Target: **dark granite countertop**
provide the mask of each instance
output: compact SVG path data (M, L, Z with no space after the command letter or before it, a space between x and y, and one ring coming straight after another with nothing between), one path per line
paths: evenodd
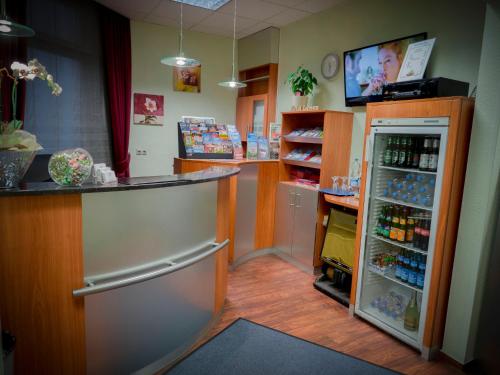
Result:
M79 187L70 186L66 187L60 186L53 182L22 183L19 187L8 189L0 189L0 197L22 195L37 195L56 194L87 193L117 191L147 189L160 188L201 183L214 181L232 176L239 173L240 169L236 167L211 167L204 170L190 173L164 176L140 177L121 179L117 183L99 184L86 183Z

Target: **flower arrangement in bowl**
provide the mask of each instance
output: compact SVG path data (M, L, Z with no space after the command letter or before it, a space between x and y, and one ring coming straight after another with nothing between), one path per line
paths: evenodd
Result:
M312 93L314 88L318 83L316 77L314 77L310 71L301 66L299 66L296 71L289 74L287 78L287 82L291 87L292 91L294 95L294 100L293 104L295 108L299 109L307 106L308 99L308 95Z
M0 68L0 88L3 79L8 79L12 80L11 102L12 106L12 120L8 121L3 121L3 113L1 104L0 106L0 188L8 188L15 187L24 176L30 165L37 151L43 148L37 142L35 135L21 129L23 122L16 118L17 100L17 93L18 85L21 80L31 81L37 78L46 81L53 95L57 96L61 94L62 88L54 80L52 76L47 72L46 68L35 59L34 59L25 64L17 62L12 63L10 70L6 67ZM1 91L0 89L0 103L2 103Z
M51 178L58 184L64 186L81 186L89 177L91 173L93 162L91 155L85 150L80 148L61 151L53 154L49 161L48 168Z

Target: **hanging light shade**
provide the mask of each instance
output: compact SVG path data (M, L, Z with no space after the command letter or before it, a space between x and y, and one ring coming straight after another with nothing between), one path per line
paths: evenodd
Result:
M5 0L1 0L0 21L0 36L11 37L33 37L35 34L34 30L27 26L20 24L16 23L9 19L6 13L6 5Z
M168 56L161 58L160 62L165 65L171 66L182 67L193 67L201 65L200 61L196 59L185 57L183 50L183 1L180 2L181 13L180 22L179 45L179 51L177 56Z
M230 80L217 83L220 86L230 88L242 88L247 86L246 84L237 80L235 75L236 71L235 58L236 35L236 16L237 4L237 0L234 0L234 8L233 31L233 35L232 58L232 75Z

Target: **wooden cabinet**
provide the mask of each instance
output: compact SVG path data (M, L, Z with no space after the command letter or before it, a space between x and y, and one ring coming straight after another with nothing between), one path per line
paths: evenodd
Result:
M279 170L280 189L284 189L283 185L293 189L294 186L301 186L294 182L294 173L299 170L309 173L317 178L320 188L329 188L332 184L332 176L348 176L349 169L353 114L349 112L331 111L310 111L288 112L283 113L282 126L281 153L280 157ZM303 249L298 256L302 259L312 259L312 264L315 268L321 265L320 255L325 233L325 229L322 224L326 209L324 204L318 205L317 199L318 189L310 187L316 195L314 209L300 211L308 218L302 217L296 222L295 232L302 232L304 237L299 238L295 241L301 241ZM287 160L286 156L295 148L313 149L322 154L322 163L315 163L308 161ZM286 219L280 210L281 205L285 204L285 198L280 198L278 202L276 213L275 232L275 247L280 248L282 239L285 234L279 232L284 225L288 225ZM310 129L317 127L323 127L323 138L301 137L287 137L292 131L299 129ZM305 200L308 193L300 193ZM299 207L303 208L305 204L299 203ZM305 224L312 222L312 227Z
M239 89L238 94L236 113L236 124L243 141L247 141L247 134L251 132L255 133L259 136L267 137L270 122L276 121L276 105L278 64L267 64L245 70L239 72L239 79L248 85L244 88Z
M242 140L246 142L248 133L252 132L259 136L267 137L268 127L269 127L268 108L268 94L262 94L260 95L256 95L241 97L237 98L236 124L237 128L241 135Z

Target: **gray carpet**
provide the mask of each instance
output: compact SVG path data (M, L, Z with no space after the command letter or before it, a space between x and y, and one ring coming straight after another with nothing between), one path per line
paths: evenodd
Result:
M248 375L271 374L275 375L334 374L376 374L385 375L398 373L335 351L240 318L176 365L169 371L167 375L195 375L199 374L234 375Z

